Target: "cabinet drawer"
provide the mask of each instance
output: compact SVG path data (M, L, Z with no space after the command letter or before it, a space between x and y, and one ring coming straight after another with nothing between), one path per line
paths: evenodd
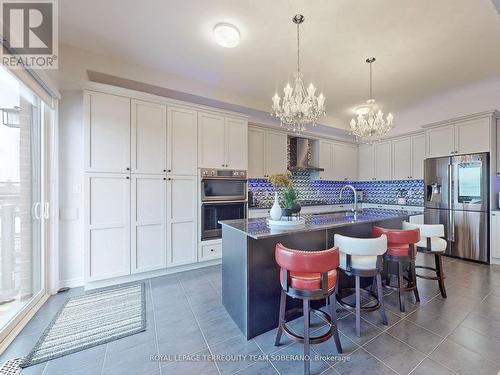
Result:
M222 255L222 245L220 244L205 244L207 245L202 245L201 256L202 260L210 259L215 258L220 258Z

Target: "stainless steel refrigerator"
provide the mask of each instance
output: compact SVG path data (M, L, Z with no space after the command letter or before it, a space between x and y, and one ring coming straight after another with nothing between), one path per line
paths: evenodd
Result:
M447 255L482 262L489 262L489 153L483 153L426 159L424 169L425 191L425 224L432 224L437 223L444 224L446 238L448 242Z

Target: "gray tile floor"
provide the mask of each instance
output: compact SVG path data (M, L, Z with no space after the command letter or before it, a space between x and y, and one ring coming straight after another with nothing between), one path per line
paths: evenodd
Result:
M421 301L418 306L408 296L406 313L399 313L397 294L388 290L384 298L390 326L382 326L378 311L363 314L361 339L356 337L354 316L346 311L340 314L339 326L345 357L340 362L332 340L313 347L312 374L327 374L497 374L500 367L500 267L480 265L453 259L444 258L448 299L441 298L436 282L418 279ZM274 346L274 331L270 331L250 341L246 341L221 305L221 267L217 266L199 270L146 280L148 331L22 370L22 374L67 375L93 375L224 374L302 374L302 360L294 358L302 354L302 344L293 344L284 336L279 347ZM51 297L43 307L0 358L0 363L17 356L26 355L61 305L68 296L84 293L82 289L75 289L68 292ZM151 360L151 356L156 354L165 355L187 355L191 354L219 356L217 361L178 362ZM311 328L318 331L324 329L324 322L313 315ZM433 259L419 254L418 264L433 263ZM302 321L298 319L290 324L300 332Z

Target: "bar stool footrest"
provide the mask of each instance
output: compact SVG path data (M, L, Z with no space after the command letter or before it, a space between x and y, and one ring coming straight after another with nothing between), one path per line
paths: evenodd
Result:
M318 344L328 340L333 336L334 328L330 315L319 309L311 309L311 312L317 315L321 315L327 322L330 326L327 332L319 336L312 336L308 339L311 344ZM299 335L289 328L285 322L282 327L284 332L292 341L300 343L304 343L304 337ZM286 315L290 315L291 314L303 310L299 307L298 307L287 310Z
M378 301L378 296L371 291L361 288L360 292L366 296L368 296L372 304L367 306L368 305L361 306L359 310L369 312L374 311L380 308L380 304ZM337 296L337 302L344 308L351 311L355 310L356 306L347 302L343 301L340 292ZM355 291L355 288L343 288L342 291Z

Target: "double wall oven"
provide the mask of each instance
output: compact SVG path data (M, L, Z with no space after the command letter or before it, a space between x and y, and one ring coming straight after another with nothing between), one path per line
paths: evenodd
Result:
M224 220L243 219L247 217L247 171L235 170L200 169L201 185L201 240L209 240L221 238L222 234L221 225L217 222Z

